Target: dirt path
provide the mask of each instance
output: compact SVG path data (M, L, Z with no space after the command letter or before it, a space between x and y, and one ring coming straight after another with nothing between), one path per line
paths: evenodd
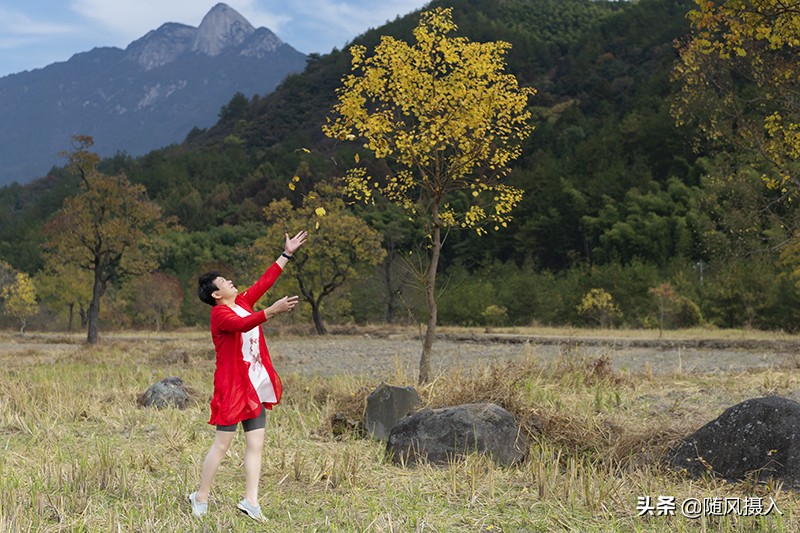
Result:
M560 356L583 358L609 357L615 369L636 372L651 371L655 373L688 372L740 372L756 368L781 367L800 368L800 342L779 340L721 340L621 339L571 336L567 337L488 334L442 334L435 342L431 368L435 374L449 368L467 368L528 357L536 357L547 363ZM267 340L276 367L282 373L316 374L320 375L359 374L382 379L391 379L399 375L416 376L422 341L417 336L409 334L379 334L312 336L281 336L267 332ZM26 355L62 356L86 348L81 339L47 334L24 336L5 336L0 339L0 356L22 357ZM141 342L150 346L163 344L165 351L180 349L213 357L213 350L207 333L198 331L189 333L135 334L108 335L103 342L128 344Z
M676 341L653 339L620 340L565 337L538 337L482 335L445 335L436 340L431 368L435 374L446 368L470 368L478 364L487 364L532 356L548 362L560 356L595 358L608 355L615 369L637 372L651 371L655 373L688 372L738 372L753 368L788 367L797 368L800 364L798 347L785 342L693 341ZM382 338L347 336L330 336L323 343L316 338L275 339L269 342L277 366L283 367L284 371L325 375L349 373L391 377L397 375L399 369L414 376L421 351L421 342L412 336L398 336Z

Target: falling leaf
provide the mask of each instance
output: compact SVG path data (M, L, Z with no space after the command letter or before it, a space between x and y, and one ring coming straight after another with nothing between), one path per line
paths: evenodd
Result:
M306 148L302 148L302 150L306 153L310 153L310 150Z
M291 182L288 184L288 188L293 191L296 189L295 183Z
M359 163L360 159L360 157L358 153L356 153L354 157L355 162L358 163Z
M315 229L319 229L320 225L319 221L318 220L315 224Z
M300 177L296 175L295 176L294 175L292 179L294 182L298 182L300 181Z
M326 211L324 207L319 207L315 209L315 212L317 216L321 217L326 215Z

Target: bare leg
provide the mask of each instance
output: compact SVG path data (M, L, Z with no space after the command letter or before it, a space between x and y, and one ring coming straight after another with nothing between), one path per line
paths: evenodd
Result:
M200 478L200 485L196 497L197 501L203 503L207 502L210 492L211 484L226 453L230 446L236 432L216 431L215 436L215 440L205 458Z
M263 428L249 431L245 433L246 441L246 448L244 458L244 465L246 481L246 498L250 504L258 506L258 487L261 473L262 457L265 430Z

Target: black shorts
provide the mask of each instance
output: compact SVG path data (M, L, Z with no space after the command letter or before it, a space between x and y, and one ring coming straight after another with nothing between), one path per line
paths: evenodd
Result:
M240 421L245 432L265 428L266 420L266 409L262 406L260 414L252 418ZM238 424L234 424L230 425L217 425L216 427L217 431L230 432L234 432L236 429Z

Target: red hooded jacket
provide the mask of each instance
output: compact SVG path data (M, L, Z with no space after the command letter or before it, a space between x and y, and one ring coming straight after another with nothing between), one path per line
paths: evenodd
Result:
M216 352L216 368L214 376L214 392L210 405L212 414L208 424L217 425L231 425L259 415L261 408L259 397L249 378L248 370L250 365L242 357L242 333L250 330L266 321L265 315L261 311L254 313L253 306L273 284L283 270L277 263L273 263L255 284L237 295L235 303L252 314L246 317L240 317L226 304L212 306L210 321L212 336ZM276 402L263 404L268 410L280 402L282 391L282 384L279 377L273 368L262 330L259 327L259 347L263 364L270 378L275 394Z

